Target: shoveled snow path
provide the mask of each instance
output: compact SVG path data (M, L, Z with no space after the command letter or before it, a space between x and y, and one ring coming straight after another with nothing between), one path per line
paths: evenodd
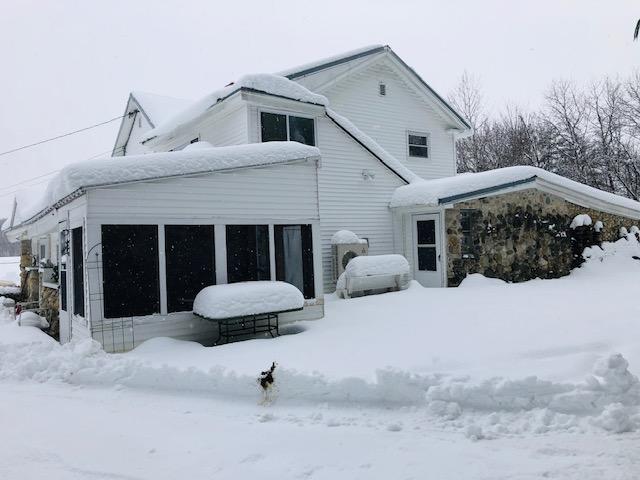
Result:
M545 478L590 480L635 479L640 468L640 456L636 453L640 435L562 434L505 437L490 441L472 442L460 434L436 429L420 410L335 409L325 405L301 407L274 405L266 407L244 402L227 402L205 396L172 394L122 388L93 388L64 385L3 382L0 392L0 425L0 479L54 480L107 479L119 480L206 479L259 479L305 478L333 480L435 478L443 480L508 478L514 480Z

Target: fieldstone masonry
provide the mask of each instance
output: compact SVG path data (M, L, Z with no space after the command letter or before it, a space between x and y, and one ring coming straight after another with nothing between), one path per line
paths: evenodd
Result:
M535 278L557 278L568 274L580 261L580 255L586 238L593 243L618 240L620 227L630 228L638 221L575 205L557 196L541 192L535 189L528 189L459 203L445 213L448 261L447 268L449 286L458 286L468 273L478 273L512 282L526 281ZM588 214L594 222L601 221L604 225L602 231L592 235L582 231L577 232L570 229L571 222L577 214ZM463 236L460 213L467 209L471 218L472 245L467 252L462 252Z

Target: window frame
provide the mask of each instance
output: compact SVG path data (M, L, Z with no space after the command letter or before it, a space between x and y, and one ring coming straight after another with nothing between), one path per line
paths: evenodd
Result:
M266 143L262 138L262 113L265 113L279 115L284 115L286 120L286 129L287 139L284 141L290 141L290 124L289 117L291 116L309 119L313 121L313 127L314 147L318 147L317 128L316 116L312 115L284 110L265 108L258 108L258 132L260 143Z
M408 129L406 132L406 152L408 158L417 159L431 159L431 136L429 132L410 131ZM411 146L420 147L427 147L427 156L419 156L411 155ZM426 138L426 145L419 145L410 143L410 136L418 136Z
M474 233L473 222L473 218L477 211L477 209L460 209L460 230L461 234L460 247L460 254L463 259L474 259L475 255L473 251L473 239ZM463 216L469 216L469 227L466 231L463 226ZM468 238L471 243L470 247L465 239Z

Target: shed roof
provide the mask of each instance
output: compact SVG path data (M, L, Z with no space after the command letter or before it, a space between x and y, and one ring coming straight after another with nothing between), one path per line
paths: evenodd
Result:
M420 180L396 189L391 199L391 207L402 207L427 206L432 207L457 203L468 199L499 194L507 190L523 185L529 185L533 188L550 187L560 193L569 193L573 195L572 201L580 200L597 208L608 205L618 209L616 213L625 212L634 218L640 218L640 202L618 195L597 189L536 167L528 166L514 166L477 173L466 173L450 177L431 180Z
M181 151L117 157L78 162L66 166L50 181L42 198L22 214L22 224L31 223L50 211L67 203L83 193L87 189L143 181L163 179L191 175L197 175L243 168L289 163L302 160L319 160L320 154L319 149L294 142L268 142L263 143L211 148L188 147ZM18 227L16 222L8 228Z

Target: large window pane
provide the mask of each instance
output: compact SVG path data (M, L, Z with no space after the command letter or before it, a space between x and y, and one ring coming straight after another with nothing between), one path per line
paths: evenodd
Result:
M435 244L435 220L426 220L424 221L417 221L417 227L418 245L431 245Z
M263 112L261 112L261 136L262 142L277 141L287 141L287 136L286 115Z
M436 247L418 247L418 266L419 270L424 271L437 271L436 262Z
M81 226L72 230L72 258L73 280L73 314L85 317L84 304L84 279L83 256L83 230Z
M310 225L274 225L276 268L276 279L289 283L295 286L303 293L305 298L315 298L314 283L313 258L312 229Z
M246 281L270 280L269 240L268 225L226 225L227 264L227 283Z
M166 279L167 287L167 304L168 312L191 311L193 306L193 301L198 292L207 286L215 284L214 226L210 225L165 225L165 234Z
M315 146L314 124L314 120L309 118L289 116L289 140L312 146Z
M158 227L154 225L102 225L102 232L104 308L106 318L118 318L153 314L160 312L158 241Z

